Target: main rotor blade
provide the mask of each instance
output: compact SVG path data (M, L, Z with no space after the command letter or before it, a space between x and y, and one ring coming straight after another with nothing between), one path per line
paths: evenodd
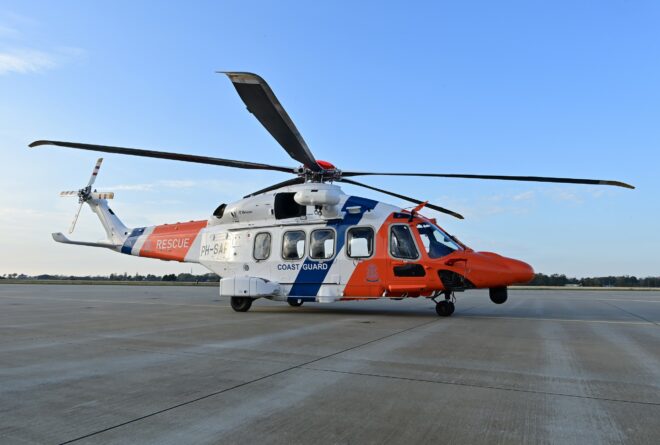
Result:
M287 152L291 157L304 165L312 171L321 171L322 169L317 163L313 155L291 119L265 80L256 74L244 72L219 72L228 76L247 108Z
M29 147L35 147L43 145L52 145L93 151L156 158L173 160L238 168L247 169L269 170L278 171L289 173L294 173L296 169L292 168L251 162L233 160L204 156L138 149L98 145L69 142L41 140L30 143Z
M99 158L95 166L91 176L87 185L89 187L91 187L94 183L98 175L99 170L103 160L103 158Z
M371 186L348 179L340 178L338 181L362 187L383 193L392 196L417 204L423 203L423 201L393 192L385 190ZM445 208L432 204L427 203L425 207L453 216L459 219L465 219L462 215Z
M458 178L477 179L500 180L535 182L566 183L579 184L602 185L615 186L634 189L635 187L626 183L618 181L593 179L571 178L552 177L530 176L483 175L463 174L446 174L424 173L394 173L372 172L347 172L343 171L341 175L345 177L362 176L402 176L425 177Z
M244 195L244 199L274 190L287 186L301 184L305 182L305 179L302 177L295 177L297 178L290 179L273 185L257 191L245 196Z

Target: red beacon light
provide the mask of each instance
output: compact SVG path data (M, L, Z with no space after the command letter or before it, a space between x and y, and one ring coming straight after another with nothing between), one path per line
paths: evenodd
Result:
M325 170L335 170L336 168L332 163L325 161L321 160L317 160L316 162L318 166L319 166Z

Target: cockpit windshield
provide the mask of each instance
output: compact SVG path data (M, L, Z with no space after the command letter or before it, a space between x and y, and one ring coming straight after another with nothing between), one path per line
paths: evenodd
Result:
M457 250L463 250L451 237L436 226L429 223L421 223L417 225L417 229L425 249L430 258L438 258L443 257Z

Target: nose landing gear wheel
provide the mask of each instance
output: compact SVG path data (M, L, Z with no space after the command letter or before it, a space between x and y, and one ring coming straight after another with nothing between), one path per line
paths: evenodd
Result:
M301 299L291 299L287 300L288 304L293 307L299 307L303 305L303 300Z
M233 310L237 312L247 312L250 308L254 299L247 297L231 297L230 303Z
M492 302L496 304L502 304L507 301L508 296L508 292L506 287L500 287L496 288L489 288L489 295Z
M450 316L454 313L455 307L454 303L450 301L446 300L442 301L441 301L436 304L436 313L440 316L446 317Z

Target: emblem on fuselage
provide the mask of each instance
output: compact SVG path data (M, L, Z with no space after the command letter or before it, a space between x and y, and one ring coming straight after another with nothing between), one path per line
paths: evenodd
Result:
M369 282L379 282L380 280L378 269L375 264L372 264L368 265L365 279Z

